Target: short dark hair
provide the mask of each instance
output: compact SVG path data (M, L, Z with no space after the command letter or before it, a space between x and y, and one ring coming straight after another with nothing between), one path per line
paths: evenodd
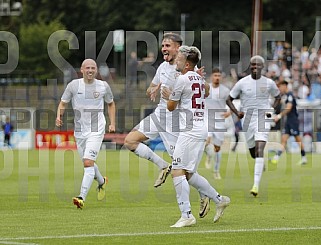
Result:
M286 85L287 87L288 83L286 80L281 80L283 81L279 81L277 85Z
M212 73L221 73L221 69L217 67L215 67L212 69Z
M163 36L163 40L165 39L169 39L173 41L179 43L177 44L182 45L183 41L180 35L176 33L170 32L166 33L165 32Z

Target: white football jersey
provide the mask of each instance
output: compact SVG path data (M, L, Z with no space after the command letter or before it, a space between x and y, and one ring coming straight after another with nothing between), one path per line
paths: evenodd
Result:
M215 124L215 128L224 129L225 127L225 120L224 115L223 117L224 112L228 111L226 103L226 101L229 95L230 91L227 87L221 84L216 88L214 88L211 83L210 85L209 96L205 99L206 119L207 121L208 119L208 115L210 119L209 123L214 123L212 120L216 119Z
M158 85L161 83L161 88L166 87L172 90L177 77L180 75L180 72L176 71L176 64L171 64L167 62L164 61L158 68L154 77L152 81L153 84ZM160 108L167 108L167 100L161 97L158 106Z
M104 114L104 102L109 103L113 102L113 95L109 85L108 86L107 82L95 79L93 83L87 85L82 78L80 79L76 79L70 82L67 86L62 96L61 100L66 103L72 101L72 105L74 112L74 134L76 138L85 138L89 136L96 135L100 135L105 133L105 128L106 122Z
M270 98L278 96L280 92L276 85L274 81L262 75L260 79L256 80L251 77L251 75L248 75L237 82L230 92L230 96L233 98L240 96L241 106L240 110L245 112L249 110L254 110L252 115L257 115L259 109L270 109L271 105Z
M171 95L169 100L179 101L178 107L176 111L180 113L179 114L180 134L188 135L194 138L206 139L207 135L207 129L204 118L205 110L205 82L203 78L194 71L188 71L187 73L178 77ZM173 119L175 116L173 113Z

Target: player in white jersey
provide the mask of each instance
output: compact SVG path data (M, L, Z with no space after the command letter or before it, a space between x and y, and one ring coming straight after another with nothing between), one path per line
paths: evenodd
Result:
M146 145L143 142L149 139L154 139L159 136L160 136L164 144L169 155L172 156L177 139L178 133L173 130L174 125L172 125L172 113L167 110L167 101L172 90L176 79L179 74L174 63L178 50L182 43L181 37L175 33L165 33L162 42L162 48L161 50L163 54L164 62L159 66L153 79L147 91L147 94L154 102L159 89L161 90L161 97L157 107L153 113L141 121L125 138L125 147L141 157L149 160L156 164L160 170L159 175L154 184L154 187L158 187L163 183L164 183L171 169L171 165L155 153Z
M208 128L208 137L206 142L205 151L206 155L207 155L205 163L206 168L210 169L212 166L212 162L214 158L214 179L221 179L220 172L221 154L220 150L224 140L224 135L226 131L225 119L231 115L230 111L226 111L226 99L228 98L230 91L227 87L221 84L222 74L220 68L213 68L211 76L211 80L209 94L205 101L206 116L206 120Z
M207 129L204 117L205 112L204 107L204 101L206 90L206 84L202 76L198 75L194 70L195 65L197 64L201 57L200 51L195 47L181 46L176 61L177 69L182 75L178 77L171 95L167 104L168 111L173 111L173 118L179 120L179 134L173 155L172 170L173 183L175 188L177 201L181 212L181 217L172 227L180 227L189 226L195 224L196 220L191 211L191 207L189 199L190 190L189 185L191 185L199 191L203 196L207 196L216 202L217 210L214 218L214 222L218 221L222 215L224 210L229 204L230 201L228 197L220 196L214 188L209 183L206 179L197 173L197 168L202 157L207 136Z
M242 127L245 132L245 136L251 157L255 159L254 176L254 183L250 193L254 196L258 195L259 186L264 166L264 150L270 129L270 123L265 118L266 114L271 112L270 98L274 97L275 99L272 107L275 109L279 104L281 99L279 90L274 81L262 75L261 73L264 66L264 61L263 57L256 55L251 58L250 65L251 74L238 81L232 89L226 102L232 111L237 115L239 119L242 119ZM236 109L232 101L239 96L241 105L240 112Z
M84 78L72 80L67 86L63 94L57 110L56 126L61 127L63 123L62 119L67 103L72 102L72 107L74 111L74 134L76 141L78 152L84 164L84 173L79 196L73 198L73 202L78 208L82 209L84 205L84 202L94 179L96 179L98 183L98 200L102 200L105 196L105 187L108 181L107 177L103 177L98 168L95 162L98 156L99 151L104 137L106 122L104 114L104 102L106 102L108 106L108 112L110 123L108 131L111 132L115 132L115 105L111 89L107 82L96 79L97 69L97 65L95 61L91 59L87 59L82 62L81 71Z

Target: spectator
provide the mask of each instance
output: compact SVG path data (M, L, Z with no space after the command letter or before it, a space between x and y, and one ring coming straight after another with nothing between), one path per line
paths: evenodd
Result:
M137 73L138 66L137 53L135 52L131 52L130 57L128 61L128 67L127 65L128 72L130 85L136 85L138 84Z
M10 146L11 146L11 142L10 141L11 137L11 133L12 133L14 128L10 121L10 118L8 117L6 117L6 121L3 125L2 128L4 132L4 144Z

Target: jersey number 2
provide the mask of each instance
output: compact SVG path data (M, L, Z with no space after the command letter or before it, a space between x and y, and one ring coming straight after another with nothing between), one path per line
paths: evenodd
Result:
M193 83L192 85L192 89L194 93L193 97L192 98L192 108L195 109L204 109L204 101L200 102L202 103L197 103L196 99L202 97L202 92L205 88L205 85L203 84L197 83Z

